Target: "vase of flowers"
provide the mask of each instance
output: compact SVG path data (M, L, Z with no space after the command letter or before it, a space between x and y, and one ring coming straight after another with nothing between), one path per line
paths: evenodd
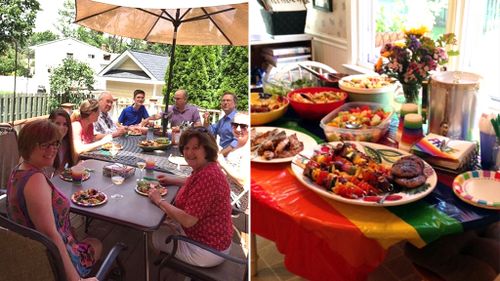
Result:
M417 103L419 94L423 81L427 80L430 76L430 72L447 63L449 56L458 55L458 51L451 48L458 43L453 33L443 34L436 41L424 35L429 31L424 25L421 28L403 29L405 36L404 40L386 44L380 51L381 55L375 66L375 71L381 74L386 74L397 79L402 84L403 90L407 103Z

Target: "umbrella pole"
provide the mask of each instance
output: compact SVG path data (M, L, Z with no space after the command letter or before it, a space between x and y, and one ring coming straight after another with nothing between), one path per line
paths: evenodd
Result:
M167 83L167 91L165 97L165 110L163 114L162 119L163 136L167 136L166 131L168 120L168 109L170 94L172 87L173 69L175 61L175 52L177 33L178 27L181 23L179 18L180 14L180 9L176 9L176 17L175 21L172 22L174 26L174 34L173 36L171 52L169 64L169 73Z

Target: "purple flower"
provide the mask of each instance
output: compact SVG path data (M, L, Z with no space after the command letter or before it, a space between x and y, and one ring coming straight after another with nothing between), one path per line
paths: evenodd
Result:
M414 52L420 48L422 44L420 42L416 36L414 35L410 35L409 38L409 43L408 45L409 49L413 51Z

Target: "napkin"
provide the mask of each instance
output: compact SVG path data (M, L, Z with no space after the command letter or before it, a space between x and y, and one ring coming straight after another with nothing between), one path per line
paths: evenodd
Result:
M412 146L411 151L422 158L427 162L433 166L443 168L446 170L454 172L461 172L473 167L477 164L477 147L474 142L459 140L452 140L446 137L431 133Z

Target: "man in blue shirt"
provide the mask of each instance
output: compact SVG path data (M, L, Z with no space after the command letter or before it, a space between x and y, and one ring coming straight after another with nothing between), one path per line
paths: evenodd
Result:
M121 113L118 120L121 124L125 126L129 126L139 124L144 120L142 119L148 120L149 115L144 105L143 105L145 98L145 92L139 89L134 91L134 104L125 108Z
M209 112L205 112L204 117L204 126L207 127L214 136L219 136L220 140L219 144L223 149L219 152L225 157L233 150L238 147L238 140L234 137L232 127L232 122L237 112L236 107L237 102L237 98L235 94L230 92L225 92L222 97L221 102L221 108L225 114L217 123L213 124L209 124Z

